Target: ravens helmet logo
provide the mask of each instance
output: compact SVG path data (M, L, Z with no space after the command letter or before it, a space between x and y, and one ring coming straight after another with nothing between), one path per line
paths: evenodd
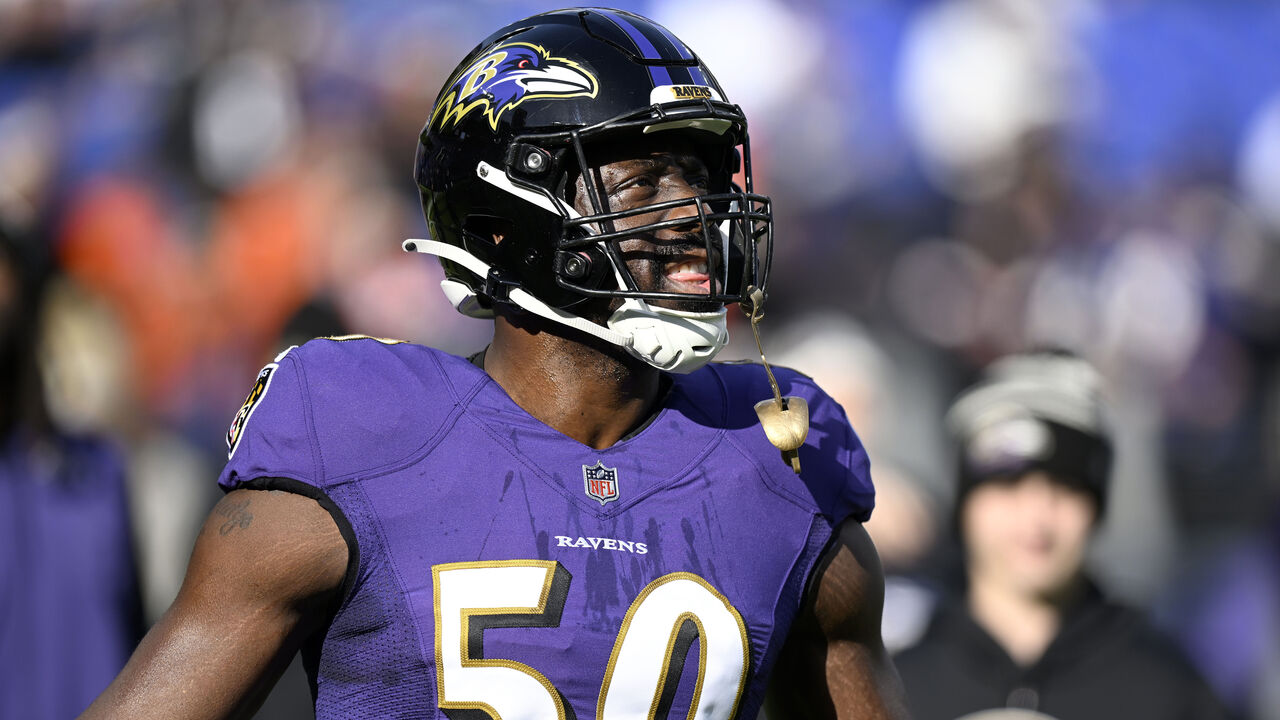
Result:
M528 99L543 98L596 97L598 82L592 74L573 61L552 55L539 45L516 42L498 46L463 70L442 95L432 115L431 124L441 130L460 121L477 108L482 108L492 128L496 130L499 118L506 112Z

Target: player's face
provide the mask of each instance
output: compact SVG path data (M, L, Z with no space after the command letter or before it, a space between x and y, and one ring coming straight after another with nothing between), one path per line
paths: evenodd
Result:
M594 182L602 189L610 211L624 211L664 202L698 197L708 193L709 177L706 165L691 143L681 137L637 143L617 144L597 150ZM688 222L655 231L641 231L619 243L619 250L639 290L705 295L715 281L709 268L717 258L709 258L696 207L693 203L615 220L614 229L621 231L656 222L684 219ZM693 311L716 310L720 304L703 301L656 301L659 305ZM578 178L574 203L580 213L594 212L582 178ZM712 227L713 238L718 245L718 229Z
M1081 569L1096 514L1095 501L1087 492L1056 480L1044 472L1031 472L1009 481L989 481L978 484L965 499L960 518L971 576L979 576L1021 594L1050 599L1072 585Z

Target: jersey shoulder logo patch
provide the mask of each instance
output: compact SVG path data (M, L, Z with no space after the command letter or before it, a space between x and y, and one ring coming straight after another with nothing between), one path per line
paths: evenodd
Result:
M226 439L228 450L228 460L232 457L241 439L245 427L254 411L268 391L273 375L279 366L278 361L284 356L283 352L276 362L270 363L260 371L255 382L246 399L236 414L227 432Z

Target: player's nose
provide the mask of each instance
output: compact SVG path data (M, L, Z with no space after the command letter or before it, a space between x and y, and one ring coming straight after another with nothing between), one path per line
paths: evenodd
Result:
M667 210L663 219L669 221L684 220L666 230L673 234L683 234L701 229L703 213L710 213L712 209L705 203L695 200L705 194L686 178L681 177L673 183L671 194L664 200L689 200L687 202L676 205Z

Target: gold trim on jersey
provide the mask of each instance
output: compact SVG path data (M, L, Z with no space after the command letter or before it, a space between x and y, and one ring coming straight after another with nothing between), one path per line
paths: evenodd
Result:
M398 344L404 344L408 341L398 339L378 337L361 334L349 334L338 336L325 336L316 339L328 340L338 342L365 339L374 340L383 344L391 345Z
M548 614L548 602L557 579L567 588L568 573L558 561L522 560L456 562L432 566L433 584L433 610L435 622L435 653L438 706L442 709L475 709L483 711L495 720L501 720L500 714L489 704L478 701L449 701L445 698L443 670L444 664L441 635L442 619L440 611L440 571L482 568L517 567L541 567L546 571L538 606L471 609L462 609L460 621L459 649L462 667L502 667L518 671L532 677L544 687L556 706L558 720L566 720L564 701L559 692L547 678L531 667L515 660L470 658L471 617L479 615L517 615L544 616ZM535 621L524 625L530 627L558 626L559 617L554 622L545 624ZM557 617L561 608L555 608ZM563 597L557 600L563 604Z

